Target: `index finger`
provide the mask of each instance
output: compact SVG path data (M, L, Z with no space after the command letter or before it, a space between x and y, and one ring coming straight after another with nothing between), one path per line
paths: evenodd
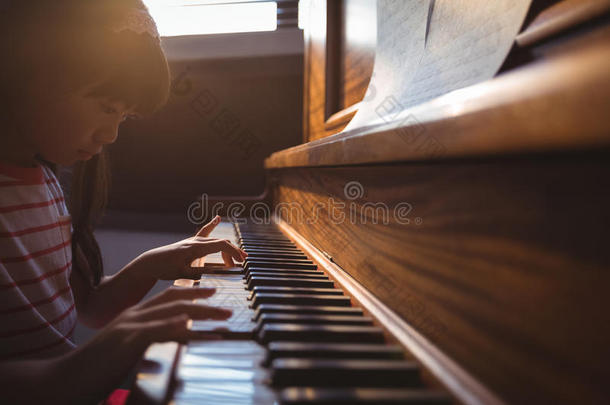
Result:
M199 257L218 252L222 252L227 255L238 261L243 261L247 255L244 251L234 245L228 240L214 240L210 241L194 243L191 245L192 257L192 261Z
M205 225L197 232L196 236L200 236L207 237L215 228L220 222L221 218L218 214L209 223Z

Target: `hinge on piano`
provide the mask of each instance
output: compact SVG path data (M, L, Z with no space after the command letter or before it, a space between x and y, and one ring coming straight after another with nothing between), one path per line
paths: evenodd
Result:
M336 264L336 263L331 255L325 251L321 250L319 251L330 261Z

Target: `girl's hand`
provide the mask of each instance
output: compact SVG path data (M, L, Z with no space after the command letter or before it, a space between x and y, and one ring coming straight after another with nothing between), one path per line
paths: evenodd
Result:
M184 343L190 340L218 340L220 336L190 331L189 320L204 320L208 319L223 320L231 316L231 310L194 303L194 299L208 298L216 292L214 288L180 288L172 287L146 301L124 311L105 327L91 340L66 356L61 365L61 374L73 377L72 381L79 379L79 384L71 390L71 398L80 400L74 403L85 403L84 398L92 395L97 398L101 398L123 381L127 373L142 356L147 347L152 343L173 341Z
M188 326L189 320L204 320L208 319L223 320L231 316L232 310L195 303L194 300L208 298L216 292L215 288L189 288L171 287L163 292L142 303L125 310L106 327L105 329L117 331L125 340L134 344L136 348L142 349L154 342L176 341L182 343L192 339L215 338L214 334L207 336L190 330Z
M221 252L226 266L235 266L234 260L242 262L246 257L247 253L235 246L228 240L207 237L221 220L217 215L211 222L202 227L200 231L193 237L175 243L150 250L144 253L134 260L133 264L140 268L141 272L160 280L173 280L182 278L199 279L203 272L203 268L190 266L193 261L212 253Z

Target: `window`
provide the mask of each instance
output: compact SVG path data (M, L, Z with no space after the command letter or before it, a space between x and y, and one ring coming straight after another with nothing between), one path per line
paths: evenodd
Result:
M252 1L176 0L143 0L150 12L157 25L160 35L164 37L190 35L266 31L274 31L277 27L277 3L273 1Z

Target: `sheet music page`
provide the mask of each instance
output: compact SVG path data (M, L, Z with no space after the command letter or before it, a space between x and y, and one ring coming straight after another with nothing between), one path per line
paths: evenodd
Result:
M378 3L378 54L369 88L380 91L363 106L346 129L351 129L366 124L393 121L401 110L424 102L457 89L490 79L495 75L506 57L522 24L532 0L435 0L406 2L382 1ZM403 19L405 27L398 27L390 14ZM396 52L396 40L407 41L401 44L405 52ZM392 60L391 53L397 53ZM390 30L397 30L393 35Z
M346 130L370 123L380 118L380 107L384 101L390 97L401 99L405 97L411 80L416 73L423 55L427 20L429 14L430 0L377 0L377 47L372 77L359 110L347 126ZM400 75L395 74L400 71Z

